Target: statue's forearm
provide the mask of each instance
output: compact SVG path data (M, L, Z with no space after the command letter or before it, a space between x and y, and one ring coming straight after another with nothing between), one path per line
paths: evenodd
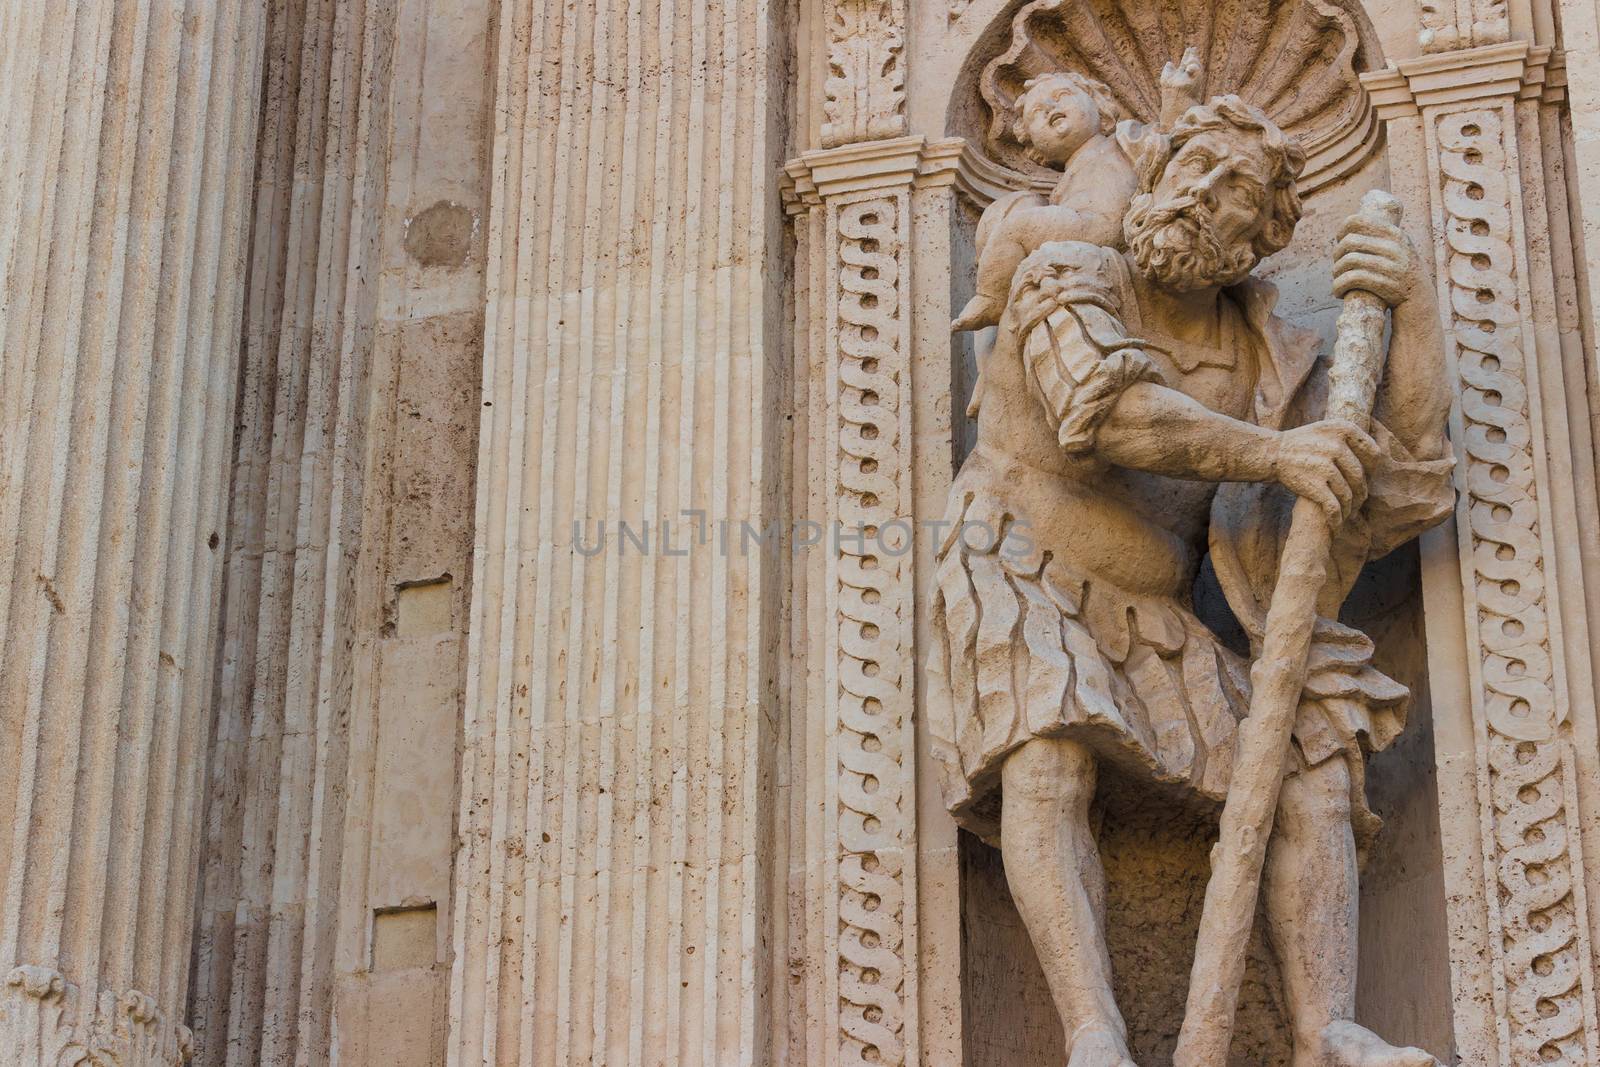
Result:
M1229 481L1256 482L1273 480L1277 433L1218 413L1181 393L1161 385L1145 382L1127 387L1096 435L1096 451L1103 458L1118 465L1179 478L1217 482Z
M1431 291L1417 293L1395 309L1385 378L1376 414L1396 438L1417 458L1435 458L1447 453L1446 428L1450 403L1450 389L1446 373L1443 336L1437 304Z

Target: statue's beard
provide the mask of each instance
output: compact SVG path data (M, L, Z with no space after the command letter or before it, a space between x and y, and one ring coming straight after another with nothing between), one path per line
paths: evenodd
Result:
M1140 274L1167 288L1184 291L1236 284L1246 278L1259 260L1250 242L1241 240L1225 250L1216 235L1209 213L1199 202L1187 198L1157 206L1151 194L1141 194L1134 199L1124 221L1125 237Z

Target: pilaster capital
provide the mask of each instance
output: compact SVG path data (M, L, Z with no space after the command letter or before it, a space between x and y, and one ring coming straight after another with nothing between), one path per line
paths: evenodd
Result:
M784 168L793 197L801 203L817 203L847 194L910 186L916 178L921 165L926 141L920 134L902 137L859 142L810 151L791 161Z
M1422 110L1483 103L1508 97L1523 99L1559 99L1564 87L1564 65L1548 46L1534 46L1525 39L1421 56L1361 76L1380 118L1385 120L1420 114Z
M791 215L823 204L826 200L850 194L911 186L917 188L952 188L980 209L1016 188L1015 175L998 166L975 149L965 138L957 137L928 140L919 134L906 137L856 143L808 152L785 164L780 182L785 211ZM1035 181L1032 186L1041 193L1049 192L1049 182Z

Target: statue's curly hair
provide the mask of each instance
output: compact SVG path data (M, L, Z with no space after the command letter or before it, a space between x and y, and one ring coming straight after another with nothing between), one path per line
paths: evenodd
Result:
M1036 99L1066 87L1074 88L1090 98L1095 104L1100 116L1100 133L1110 135L1124 115L1122 109L1106 85L1096 80L1074 72L1051 72L1028 79L1024 84L1022 93L1014 100L1015 116L1010 132L1024 147L1029 145L1024 122L1028 108Z
M1306 165L1306 154L1297 140L1283 132L1265 112L1236 95L1230 94L1216 97L1190 108L1179 118L1166 138L1167 148L1164 158L1150 161L1139 167L1141 192L1151 192L1163 173L1167 161L1191 139L1202 133L1216 131L1241 131L1255 134L1263 149L1268 170L1267 182L1272 210L1266 223L1254 241L1254 250L1262 259L1288 246L1303 211L1295 183Z

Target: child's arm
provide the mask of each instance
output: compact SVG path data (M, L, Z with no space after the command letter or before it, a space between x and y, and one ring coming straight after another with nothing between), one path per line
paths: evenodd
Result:
M969 300L952 324L954 332L980 329L997 323L1003 311L1013 272L1030 249L1022 247L1016 239L1025 231L1015 227L1014 220L1045 201L1032 191L1013 193L1002 197L986 207L980 219L976 234L978 261L975 295Z
M1044 205L1014 212L1007 218L995 235L995 240L1018 248L1017 261L1050 241L1077 241L1114 247L1120 246L1122 215L1127 203L1124 197L1118 206L1115 197L1097 193L1076 198L1070 203Z

